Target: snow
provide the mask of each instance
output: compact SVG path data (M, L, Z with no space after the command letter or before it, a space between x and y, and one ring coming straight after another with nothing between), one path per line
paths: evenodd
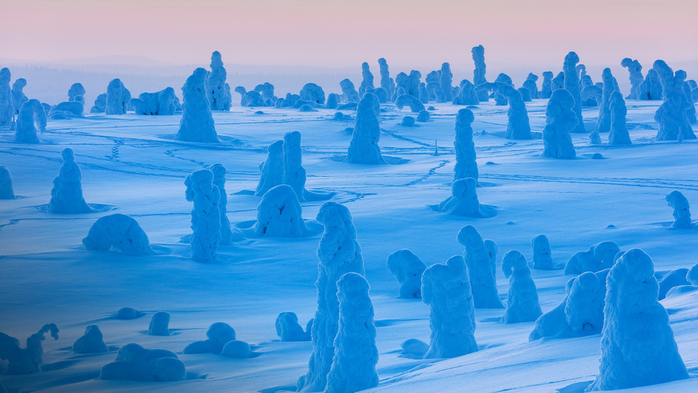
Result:
M501 319L502 323L534 322L542 313L539 301L537 289L531 276L531 272L525 257L517 250L512 250L503 255L502 261L502 267L505 277L509 279L509 289L506 308L504 314Z
M378 99L373 93L366 93L359 103L357 110L356 119L352 136L347 155L346 162L354 164L385 164L378 143L380 139L380 125L379 121L380 111L380 104Z
M170 336L169 324L171 316L168 312L155 312L151 318L148 330L148 335L161 336Z
M659 125L659 130L656 137L659 141L683 139L696 139L695 133L692 130L686 109L694 104L689 103L684 91L684 81L686 78L686 73L680 70L675 73L663 60L656 60L653 67L659 77L663 92L663 102L655 114L654 119Z
M223 322L217 322L212 324L211 324L206 333L207 340L194 342L186 346L183 350L183 354L194 354L207 353L220 354L226 344L231 341L236 340L236 332L231 326Z
M205 90L207 71L202 68L197 68L187 80L182 89L183 95L182 116L179 129L175 137L176 140L188 142L219 143L219 142L211 112L208 99L205 94Z
M11 71L7 68L2 68L0 71L0 126L9 126L13 121L15 114L15 110L13 106L13 94L10 86L11 76Z
M82 173L74 158L74 153L72 149L66 148L61 153L63 163L60 168L58 176L53 181L53 187L51 191L51 198L48 207L48 212L52 213L69 214L89 213L94 210L84 201L81 184L82 178Z
M310 341L311 333L309 329L305 331L303 329L299 324L297 315L292 312L281 312L275 321L276 332L280 339L284 342ZM312 328L312 322L309 322Z
M161 91L154 93L143 93L139 95L139 98L130 100L135 108L135 113L141 115L174 115L176 111L175 98L176 100L174 88L169 87Z
M386 263L387 267L397 280L400 285L398 293L398 297L403 298L421 299L421 281L422 273L426 270L426 265L411 251L407 249L402 249L394 252L389 255Z
M548 237L545 235L541 234L532 239L533 255L533 264L532 268L540 270L554 270L555 266L552 257L552 253L551 248Z
M11 174L9 170L4 166L0 166L0 199L15 199L15 195L14 193Z
M206 97L210 105L210 110L219 110L226 111L230 109L232 101L230 87L226 82L227 76L227 72L222 61L222 56L219 51L214 51L211 56L211 61L210 65L211 71L206 77Z
M213 183L218 189L220 197L220 200L218 205L220 213L220 217L221 237L220 244L225 245L231 244L233 235L230 226L230 222L227 215L227 195L225 187L227 170L222 164L218 163L211 166L210 169L213 174Z
M87 325L84 335L77 339L72 346L72 351L80 354L97 353L101 353L108 352L108 347L104 342L102 333L97 325Z
M395 88L395 84L394 80L390 76L389 67L385 58L378 59L381 80L380 78L380 86L385 89L391 99L390 100L391 102L394 95Z
M342 93L341 98L342 103L354 102L358 102L360 97L358 92L357 92L353 83L349 79L345 79L340 81L340 85Z
M610 122L609 145L628 145L632 143L629 134L626 120L627 110L625 102L621 93L616 90L611 94L610 101Z
M81 83L75 83L73 84L72 84L68 92L69 102L71 102L75 101L80 102L84 104L84 96L86 92L85 88L84 87Z
M27 81L23 78L18 78L13 84L11 89L12 97L12 104L15 110L15 114L19 114L21 107L30 99L24 94L23 89L27 86Z
M565 274L580 274L588 271L593 272L597 272L611 267L615 261L617 254L620 250L616 243L609 241L605 241L592 245L587 251L575 253L567 262L565 266Z
M264 194L257 209L257 219L254 229L255 236L278 237L300 237L309 235L302 216L302 211L300 203L296 193L293 188L286 184L282 184L272 188Z
M541 88L540 97L541 98L545 99L549 99L552 93L552 87L553 73L550 71L546 71L542 73L543 77L543 80Z
M525 100L522 96L520 90L515 89L513 86L505 84L498 84L497 91L501 92L508 100L509 108L507 113L508 119L507 131L504 138L517 140L528 139L532 139L531 131L528 114L526 107Z
M485 50L484 46L480 45L472 48L471 51L472 57L475 64L473 74L473 85L478 86L487 82L486 75ZM489 96L487 92L483 90L479 90L478 95L479 101L487 102L489 100Z
M579 122L579 120L573 110L575 103L574 97L565 89L556 89L552 94L548 102L546 110L546 125L543 132L544 149L542 155L544 157L564 159L573 159L577 156L570 134Z
M99 218L92 226L87 236L82 241L86 250L103 251L109 251L115 249L127 254L140 255L146 255L154 253L149 244L149 239L136 220L131 217L121 214L113 214Z
M245 359L251 356L251 350L249 344L243 341L237 340L232 340L227 342L220 353L221 356L240 359Z
M186 190L185 194L188 201L193 202L193 208L191 212L191 226L193 233L190 240L193 260L202 263L216 263L217 250L221 237L221 216L219 207L220 201L220 192L217 186L213 184L213 174L210 170L204 169L194 172L185 179Z
M630 94L625 98L630 99L639 100L643 95L648 93L642 91L642 84L644 80L642 73L642 67L638 60L634 60L630 58L624 58L621 62L621 66L628 69L631 86Z
M108 115L122 115L127 113L129 104L131 99L131 93L124 85L121 80L117 78L110 81L107 87L105 113Z
M325 93L321 87L314 83L308 83L304 85L299 94L303 100L313 102L319 105L325 105Z
M423 104L418 98L409 94L402 94L397 97L395 101L396 107L401 110L406 106L410 108L413 113L418 113L426 109Z
M578 75L576 69L576 65L579 61L578 55L574 52L569 52L566 56L563 64L564 78L564 88L572 95L574 102L573 110L576 115L578 122L572 132L576 132L585 133L586 131L582 120L581 97L581 87Z
M665 199L670 207L674 209L673 213L674 221L671 226L674 228L690 228L692 227L689 203L686 197L678 190L674 190L665 196Z
M359 96L362 97L368 89L374 89L374 79L373 75L370 71L369 63L365 62L361 64L362 72L362 81L359 88Z
M474 304L475 308L504 308L498 294L496 280L496 262L497 246L492 240L484 241L476 228L470 224L462 228L458 233L457 238L459 243L465 247L464 256L468 271Z
M474 120L474 114L470 109L464 108L458 111L455 124L455 134L454 147L456 159L456 163L454 167L454 181L466 178L472 178L477 181L479 173L476 158L476 152L473 137L473 133L472 124Z
M186 378L186 371L184 363L171 351L159 349L152 350L146 349L138 344L134 343L130 343L120 348L115 361L107 364L102 367L99 375L99 379L106 380L125 380L149 382L153 382L158 381L162 382L181 381Z
M20 143L27 143L36 144L40 142L37 136L37 123L41 126L46 124L46 117L43 108L38 100L33 99L28 101L27 101L19 108L15 136L15 140Z

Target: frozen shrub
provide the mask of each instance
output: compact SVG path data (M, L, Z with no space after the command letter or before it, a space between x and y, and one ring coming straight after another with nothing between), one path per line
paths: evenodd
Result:
M314 102L318 105L325 105L325 93L321 87L314 83L308 83L304 85L299 94L303 100Z
M275 324L276 331L282 342L310 341L311 338L310 331L304 331L300 324L298 322L298 318L296 314L292 312L282 312L277 318Z
M221 221L219 205L220 201L220 193L218 187L213 184L213 174L209 169L199 170L194 172L185 179L186 192L185 193L187 201L193 202L191 225L193 233L190 239L193 260L202 263L212 263L216 261L217 252L217 248L221 238Z
M609 268L614 264L616 255L621 251L615 242L605 241L591 246L587 251L575 253L568 261L565 266L565 274L580 274L584 272L597 272Z
M409 83L409 89L406 93L418 99L419 97L419 86L421 78L421 73L416 70L411 70L408 77Z
M144 255L152 254L153 251L149 245L149 239L136 220L126 215L120 214L112 214L98 219L91 227L86 238L81 241L87 250L102 251L108 251L117 250L127 254Z
M7 68L2 68L0 71L0 126L11 126L15 115L15 110L12 101L12 91L10 86L11 76L11 71Z
M496 283L496 267L495 263L496 253L496 243L484 241L475 227L469 225L462 228L458 234L458 240L465 248L465 259L468 269L474 302L476 308L504 308L498 295Z
M220 354L225 344L236 339L236 332L228 323L219 322L211 324L206 334L208 340L202 341L197 341L186 346L183 351L184 354L196 354L207 353Z
M659 76L663 92L663 102L656 112L654 118L659 124L659 130L655 140L661 141L668 140L677 140L680 135L682 139L697 139L690 124L686 110L689 106L694 104L689 102L684 92L683 87L686 74L684 71L680 70L674 74L673 70L662 60L657 60L654 64L653 68Z
M450 68L450 64L448 62L444 62L441 67L440 74L440 78L441 88L444 94L445 100L448 102L452 101L453 97L452 76L453 76Z
M533 254L533 269L542 270L554 270L555 267L552 258L551 253L551 249L549 241L546 235L538 235L532 240Z
M610 117L611 125L609 137L609 145L627 145L631 144L626 121L627 109L622 94L618 91L614 91L610 98L610 109L611 115Z
M17 120L15 136L15 141L21 143L39 143L39 140L37 136L37 127L38 125L40 130L46 126L46 116L40 102L36 98L25 102L19 110Z
M595 381L588 387L586 391L613 390L658 384L688 378L688 374L677 348L666 310L658 301L658 285L654 275L653 260L641 249L633 249L624 253L610 270L607 279L607 290L604 309L604 324L602 334L600 368Z
M303 237L307 232L302 216L302 210L297 195L291 187L285 184L281 184L271 189L265 193L257 208L257 221L254 227L254 231L256 236L277 237Z
M221 356L226 356L226 357L242 359L249 358L252 352L248 343L238 340L232 340L225 344L225 345L220 353Z
M301 135L299 131L295 131L284 134L283 153L283 183L289 185L296 193L298 200L302 201L305 200L304 194L305 192L306 172L302 165Z
M373 306L369 294L369 284L362 275L350 271L341 276L337 283L337 295L339 306L338 330L334 342L334 355L331 368L327 377L327 385L324 392L331 393L351 393L376 387L379 381L376 369L376 365L378 361L378 351L375 343L376 335Z
M341 99L339 95L335 93L330 93L328 96L326 104L326 108L329 109L336 109Z
M186 369L184 363L171 351L159 349L153 350L148 350L137 344L131 343L120 348L115 361L102 367L100 371L99 379L104 380L126 380L148 382L160 381L158 382L182 381L186 379Z
M409 127L414 127L415 125L415 118L411 116L404 116L401 121L400 125L402 126Z
M601 133L610 131L611 121L610 98L613 92L617 90L617 83L611 72L610 68L605 68L602 73L603 87L601 100L599 103L599 114L596 125L595 131Z
M625 98L639 100L642 95L641 90L641 86L643 82L642 67L640 63L636 60L629 58L624 58L621 62L621 66L628 69L629 74L629 78L631 85L631 89L630 94Z
M539 78L538 76L532 73L529 73L526 80L524 81L523 86L525 88L529 90L530 92L531 98L534 99L539 98L539 94L536 82Z
M347 163L362 164L385 164L378 143L380 139L380 126L379 121L380 105L377 97L373 93L368 93L360 100L357 110L355 125L346 160Z
M356 90L354 85L349 79L345 79L340 82L340 87L342 91L342 102L346 103L351 102L359 102L359 94Z
M473 130L471 125L474 120L474 115L470 109L464 108L459 110L456 116L454 149L455 147L456 161L454 169L454 181L466 178L474 178L477 182L478 176L478 172L475 148L473 140Z
M438 205L437 210L448 214L469 217L486 217L483 213L476 193L477 181L473 178L464 178L456 180L452 184L452 196L442 202Z
M671 271L664 276L658 283L659 288L658 293L658 300L661 300L665 298L668 291L673 287L687 285L691 285L691 283L687 280L687 276L690 270L686 268L680 268Z
M85 201L83 197L81 183L82 175L81 171L74 158L73 149L67 148L61 152L63 162L58 175L53 181L53 187L51 193L51 199L48 205L48 211L51 213L72 214L87 213L94 211Z
M574 98L566 89L558 89L553 92L546 108L546 125L543 131L544 150L542 156L545 157L565 159L574 159L576 154L570 134L574 129L579 120L573 110L574 104Z
M108 348L104 342L102 333L97 325L87 325L84 335L77 339L72 346L72 351L80 354L97 353L101 353L108 352Z
M429 101L429 94L428 94L426 85L423 81L419 86L419 100L424 104L428 103Z
M156 312L152 317L150 322L148 331L148 335L163 336L170 336L169 326L170 318L170 314L166 312Z
M414 113L418 113L425 109L423 103L417 98L408 94L404 94L397 97L395 101L396 107L401 110L405 106L409 106L411 111Z
M430 119L430 115L428 111L426 110L424 110L419 112L417 117L416 120L418 122L428 122Z
M665 196L665 199L670 207L674 209L673 213L674 221L672 224L672 228L691 228L692 226L689 205L687 198L679 191L675 190Z
M280 184L282 184L284 175L284 142L280 140L271 144L268 148L268 155L266 161L259 165L261 176L255 192L255 196L262 196L270 189Z
M215 127L205 90L207 71L203 68L197 68L192 75L187 78L186 82L182 88L183 98L182 116L179 129L175 139L181 141L190 142L219 143Z
M508 104L508 100L506 96L500 87L509 86L514 87L512 79L507 75L503 73L500 73L495 80L494 87L494 93L495 105L502 106Z
M0 199L15 199L15 193L14 195L12 180L10 171L4 166L0 166Z
M511 250L504 255L502 261L502 269L505 275L509 280L509 289L506 310L500 322L504 323L534 322L542 313L539 302L538 293L525 257L518 250Z
M359 88L359 97L363 97L363 96L367 89L374 89L374 79L373 75L370 71L369 63L365 62L361 64L362 72L362 80L361 84Z
M564 82L565 76L564 72L560 72L552 79L551 84L551 89L554 93L555 90L562 89L564 88Z
M12 99L12 104L15 110L15 114L19 114L20 108L29 100L27 96L23 93L23 88L27 86L27 81L23 78L18 78L13 84L11 89Z
M381 80L380 81L380 85L388 94L388 98L389 96L391 101L394 94L395 88L395 84L394 80L390 76L389 67L386 60L383 58L378 59Z
M524 100L519 90L515 89L513 86L504 84L498 84L497 90L507 98L509 103L509 108L507 114L508 118L507 129L505 136L506 139L523 140L532 139L530 124L528 114Z
M74 102L74 101L83 103L84 105L84 96L86 92L86 91L82 84L80 83L74 83L70 88L68 92L69 102Z
M225 167L221 164L214 164L210 169L213 174L213 184L218 188L220 196L220 201L218 205L220 212L221 239L219 244L226 245L232 244L232 232L230 226L230 222L227 216L227 194L225 189L226 175L227 172Z
M599 278L595 273L589 272L585 272L575 279L569 291L565 304L565 320L571 331L576 335L598 334L601 330L603 325L603 310L604 302L603 298L605 293L601 291L601 284Z
M90 113L94 114L105 113L106 109L106 101L107 95L104 93L97 96L90 111Z
M421 298L421 278L422 274L426 268L426 265L413 253L410 250L405 249L392 252L387 259L387 266L390 271L396 278L400 285L399 294L399 298L413 298L417 299Z
M565 58L563 66L564 76L564 88L570 93L573 98L573 111L576 115L578 121L572 131L572 132L585 133L586 131L583 122L581 107L581 90L579 78L576 70L576 66L579 61L579 58L575 52L569 52Z
M232 98L229 85L226 82L227 74L221 55L218 51L214 51L211 57L211 61L210 65L211 71L206 77L206 96L212 110L221 110L226 111L230 109L232 101Z
M45 340L45 334L50 332L51 337L58 341L59 330L55 324L51 323L45 325L36 333L27 338L25 348L20 348L20 340L0 332L0 359L7 361L6 373L12 375L22 375L36 373L40 372L43 361L43 352L42 341Z
M317 221L324 225L324 232L320 241L317 253L319 259L318 270L318 278L316 282L318 297L318 306L312 327L312 342L313 350L309 363L309 370L306 375L299 378L297 385L298 391L323 391L327 384L327 376L332 365L335 350L334 343L338 331L339 317L339 300L337 294L337 282L344 273L352 272L364 275L364 264L360 246L356 240L356 231L349 211L345 206L332 202L327 202L320 209L317 216Z
M175 101L175 92L173 88L169 87L161 91L154 93L143 93L139 95L139 98L130 100L135 108L135 113L138 115L174 115L176 110Z
M380 103L386 103L390 101L390 97L385 89L381 87L377 87L379 88L376 88L371 91L368 88L367 92L371 92L377 96L379 100Z
M479 101L477 92L475 90L475 86L471 82L465 79L460 82L459 91L458 95L453 99L453 103L459 105L478 105Z
M120 309L116 313L115 317L118 319L123 320L130 320L137 319L145 315L146 314L142 312L135 309L131 307L124 307Z
M119 78L111 80L107 87L106 100L106 104L105 111L107 115L119 115L126 114L131 99L131 95L128 89L127 90Z
M473 83L476 87L484 83L487 83L486 74L485 51L484 47L480 44L479 46L473 47L471 51L472 56L475 66L474 70ZM483 90L478 90L478 97L479 101L486 102L489 100L489 96L487 92Z
M543 80L540 94L540 98L547 99L549 99L552 93L552 87L553 73L550 71L546 71L542 73L543 77Z
M471 289L471 279L463 257L459 256L453 256L444 264L435 264L426 269L422 276L422 294L424 303L428 305L430 310L429 321L431 332L429 349L423 358L452 358L472 353L478 350L474 335L476 326L474 310L475 306Z

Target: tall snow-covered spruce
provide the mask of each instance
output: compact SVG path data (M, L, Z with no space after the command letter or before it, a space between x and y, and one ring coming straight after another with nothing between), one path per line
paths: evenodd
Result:
M51 199L48 205L48 211L52 213L71 214L88 213L94 211L85 201L83 197L81 182L82 178L82 173L74 158L74 153L72 149L66 147L61 154L63 162L58 175L53 181L53 188L51 192Z
M210 65L211 71L206 78L206 87L207 85L206 96L210 105L210 109L217 110L227 111L231 108L232 99L230 87L227 82L226 84L227 72L224 66L220 52L214 51L211 57L211 61Z
M544 150L542 156L544 157L564 159L574 159L577 155L570 135L579 121L573 109L575 101L572 95L566 89L558 89L553 92L548 102L546 109L546 125L543 131Z
M455 138L454 145L456 156L456 163L454 169L454 181L467 178L472 178L477 181L479 176L476 159L476 154L473 139L473 130L471 125L474 120L474 115L470 109L464 108L459 110L456 116L455 131Z
M205 169L194 172L185 179L186 193L186 200L193 202L191 225L193 233L190 239L193 261L205 263L216 263L217 249L221 239L221 213L219 208L220 198L220 191L213 183L214 174L209 170Z
M569 52L566 56L563 64L564 76L564 88L570 93L573 98L573 105L572 107L573 111L576 115L578 121L572 131L572 132L585 133L586 131L583 122L581 107L581 87L578 74L577 75L576 66L579 61L578 55L574 52Z
M531 276L531 272L529 268L525 257L517 250L508 251L503 257L502 262L502 269L506 277L509 278L509 289L506 309L501 321L505 323L532 322L536 320L542 313L536 286Z
M682 70L674 71L662 60L656 60L653 67L660 79L663 92L663 102L656 112L654 118L659 124L659 130L655 139L661 141L683 139L697 139L693 131L686 111L693 103L689 101L684 92L683 85L686 78L686 72Z
M465 247L464 258L467 265L475 308L502 308L504 307L498 295L496 280L496 264L497 244L490 240L484 241L475 227L471 225L467 225L460 230L457 237L459 243Z
M373 93L366 93L358 104L354 130L348 151L346 162L356 164L385 164L378 143L380 139L380 125L379 121L380 105L378 98Z
M206 95L206 83L207 71L203 68L197 68L192 75L187 78L186 82L182 88L183 95L182 118L180 122L180 127L175 139L181 141L189 142L218 143L220 142L217 135L214 122Z

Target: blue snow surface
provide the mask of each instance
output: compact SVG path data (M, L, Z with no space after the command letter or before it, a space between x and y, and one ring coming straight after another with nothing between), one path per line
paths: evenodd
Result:
M263 392L294 391L298 377L307 374L312 342L281 342L275 331L275 320L281 312L295 312L302 327L314 316L317 307L318 245L322 230L297 238L249 236L261 198L254 194L268 146L292 131L300 131L307 190L346 206L350 210L362 252L375 315L378 385L372 392L503 392L583 392L599 372L602 335L527 341L535 323L501 324L504 309L475 309L477 352L450 359L423 359L401 355L401 343L411 338L430 342L429 307L419 299L397 298L399 283L385 265L389 254L407 247L429 267L465 252L456 235L467 224L498 244L496 274L499 297L505 304L509 285L501 270L501 256L514 248L533 262L532 238L545 233L550 242L554 264L560 267L574 254L602 241L614 241L623 250L642 248L653 260L658 280L671 270L694 265L698 228L672 229L673 214L664 197L677 189L691 202L698 201L698 141L653 142L659 125L652 119L661 101L626 100L630 147L611 147L602 133L603 145L591 145L587 134L571 134L578 158L570 160L541 158L547 99L526 102L534 140L506 140L507 110L491 101L474 106L474 141L479 169L478 200L498 211L490 218L471 218L440 213L429 207L450 197L454 164L455 115L462 106L436 103L429 122L413 128L398 125L411 109L381 103L379 143L386 165L359 165L345 162L356 111L346 110L347 120L335 120L335 109L300 112L293 108L264 108L264 116L255 115L259 108L234 107L228 112L212 111L220 144L187 143L175 140L181 116L98 115L50 121L38 144L16 143L8 126L0 130L0 163L11 171L16 199L0 200L0 331L22 342L48 322L58 325L61 338L43 340L43 372L25 375L7 375L5 361L0 360L0 381L9 392L26 391L69 392ZM185 177L219 162L227 168L227 212L234 234L233 244L218 246L216 263L205 264L192 261L190 244L192 203L185 198ZM691 286L672 289L661 303L669 312L669 322L690 378L661 385L634 388L631 392L698 391L698 294ZM132 343L158 352L166 364L179 365L172 353L186 366L186 379L170 382L99 380L100 368L116 360L118 349ZM140 256L111 251L86 251L81 242L98 218L117 213L133 217L147 235L153 252ZM51 214L47 210L53 180L61 167L61 150L71 147L82 172L82 195L94 211L83 214ZM215 322L226 322L251 349L249 358L232 358L211 353L183 354L186 345L206 339L206 331ZM566 297L564 270L531 270L544 314L559 305ZM70 349L89 325L98 325L109 352L83 355ZM169 336L147 335L148 325L154 312L170 313ZM309 229L321 226L314 220L325 198L309 199L300 202ZM599 108L583 107L585 128L590 132L595 126ZM129 306L146 315L127 320L115 318L117 310ZM605 159L590 159L597 152Z

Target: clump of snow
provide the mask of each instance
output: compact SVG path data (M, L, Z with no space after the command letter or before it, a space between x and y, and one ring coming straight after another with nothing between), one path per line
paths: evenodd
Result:
M196 354L207 353L220 354L226 344L231 341L236 340L236 332L231 326L223 322L218 322L211 324L206 334L208 340L202 341L197 341L186 346L183 350L183 354Z
M149 244L149 239L136 220L126 215L120 214L112 214L98 219L91 227L87 236L81 241L87 250L102 251L108 251L117 250L127 254L146 255L154 253Z
M99 353L108 352L108 348L104 342L102 333L97 325L87 325L84 335L77 339L74 343L72 347L73 352L84 354L93 353Z
M539 94L536 82L539 78L538 76L532 73L529 73L526 79L523 84L523 87L529 90L530 92L530 98L535 99L539 98Z
M340 87L342 91L342 102L346 103L351 102L359 102L359 94L356 90L354 84L349 79L345 79L340 82Z
M266 161L260 164L260 179L255 192L255 196L262 196L270 189L282 183L284 174L284 141L278 140L270 145L268 148L268 155Z
M338 94L334 93L330 93L327 98L326 105L326 109L335 109L338 107L340 100L341 102L341 98Z
M507 114L508 118L507 129L505 136L506 139L523 140L532 139L531 129L528 114L524 100L519 90L515 89L512 85L502 84L497 84L497 90L508 99L509 107Z
M680 268L671 271L664 276L658 283L659 287L658 300L661 300L665 298L668 291L672 288L678 286L689 285L693 285L687 280L687 276L690 270L686 268Z
M257 221L254 227L254 232L256 236L277 237L301 237L307 235L307 230L302 215L302 210L296 192L288 184L281 184L271 189L265 193L260 202L257 209Z
M465 247L465 259L468 269L474 302L475 308L504 308L497 291L496 278L496 261L497 245L492 241L483 241L482 237L475 227L471 225L467 225L460 230L457 237L460 244Z
M414 117L410 116L404 116L401 121L400 125L402 126L409 127L414 127L416 121Z
M455 147L456 163L454 169L454 181L466 178L473 178L477 181L479 173L477 167L475 147L473 140L473 130L471 125L474 120L474 115L470 109L464 108L459 110L456 116L454 149Z
M393 252L389 255L386 263L389 270L396 278L400 285L398 296L401 298L412 298L417 299L421 298L421 277L427 266L410 250L404 249Z
M20 344L19 340L4 333L0 332L0 359L8 361L6 373L12 375L22 375L36 373L40 372L43 361L43 352L42 341L45 340L45 334L50 332L51 337L58 341L59 330L55 324L51 323L45 325L36 333L27 338L25 348L20 348Z
M360 247L356 239L356 231L349 211L345 206L332 202L327 202L320 209L317 216L317 221L324 225L324 232L320 241L317 253L319 260L316 285L318 292L318 306L312 328L312 340L313 350L309 363L309 370L306 375L299 378L297 385L299 391L323 391L327 383L327 376L330 370L334 353L334 340L337 334L339 319L339 301L337 295L337 282L344 273L352 272L364 275L364 265Z
M423 81L419 86L419 98L420 102L424 103L428 103L429 101L429 95L427 91L426 85Z
M13 123L15 112L12 101L12 91L10 86L11 76L11 71L7 68L2 68L0 71L0 126L9 126Z
M231 108L232 99L230 87L226 82L227 74L221 55L218 51L214 51L211 57L211 61L210 65L211 71L206 77L206 96L210 105L210 109L217 110L227 111Z
M494 90L494 94L495 104L499 106L506 105L508 104L508 100L506 95L500 90L500 87L508 85L509 86L514 87L512 79L507 75L503 73L500 73L495 80L494 84L491 85Z
M628 145L632 143L628 132L626 119L627 109L622 94L616 90L611 94L610 101L610 110L611 114L610 118L611 124L609 138L609 145Z
M321 87L314 83L308 83L304 85L299 94L303 100L308 101L314 102L318 105L325 105L325 93Z
M135 309L131 307L124 307L120 309L116 313L115 317L118 319L123 320L130 320L137 319L145 315L146 314L142 312Z
M511 250L504 255L502 261L502 269L506 278L509 278L509 290L507 300L507 304L505 312L501 319L502 323L534 322L542 313L536 286L533 280L525 257L518 250Z
M378 143L380 139L380 126L379 122L380 106L378 98L373 93L366 93L359 103L356 116L355 125L346 160L347 163L362 164L385 164Z
M654 68L650 68L647 73L644 81L641 86L641 95L640 99L645 100L661 100L663 97L663 91L661 83L659 76L657 72Z
M207 71L203 68L197 68L182 87L183 97L182 118L180 122L180 127L174 139L189 142L219 143L215 127L205 90Z
M143 93L139 95L139 98L130 100L132 104L135 108L135 113L138 115L174 115L176 111L175 98L175 90L171 87L166 87L168 88L155 93Z
M84 104L80 102L76 101L71 102L62 102L56 105L47 111L43 103L44 109L44 113L46 113L48 117L55 120L58 119L67 119L77 117L84 117ZM44 130L45 128L45 120L44 122Z
M530 90L524 87L519 87L521 88L516 89L520 94L524 102L531 102L532 100Z
M551 253L551 249L549 241L546 235L539 235L532 239L533 255L533 269L542 270L554 270L555 267L552 258Z
M4 166L0 166L0 199L14 199L15 197L12 181L11 174L9 170Z
M94 114L105 113L106 109L107 94L103 92L103 94L98 95L93 104L92 108L90 109L90 113Z
M429 306L430 314L429 318L431 333L429 349L423 358L449 358L461 356L474 352L478 350L474 335L475 328L474 297L471 291L472 273L469 277L469 270L462 256L453 256L444 264L435 264L429 267L422 275L422 294L424 303Z
M423 104L418 98L408 94L402 94L396 98L395 103L396 107L401 110L406 106L409 106L411 111L414 113L418 113L426 109Z
M409 339L400 344L402 349L401 355L408 357L422 359L429 349L429 344L417 339Z
M553 73L550 71L546 71L542 73L543 77L543 80L541 88L540 97L541 98L545 99L549 99L551 97L552 93L552 87Z
M219 189L220 199L218 206L220 211L221 223L221 237L220 244L225 245L232 244L232 232L230 226L230 222L227 216L227 193L225 189L226 177L226 168L221 164L215 164L210 167L210 169L213 174L213 184Z
M20 143L39 143L39 140L37 136L37 125L40 130L45 129L46 123L46 116L43 107L39 101L35 99L27 101L19 108L16 127L15 140Z
M416 120L418 122L428 122L430 118L430 115L428 111L426 110L424 110L419 112L417 117Z
M490 209L483 209L479 202L476 191L477 185L477 181L473 178L469 178L458 179L452 183L452 195L448 198L439 204L436 210L453 215L469 217L489 217L493 215Z
M672 228L690 228L692 227L690 211L690 207L687 198L679 191L675 190L665 196L665 199L670 207L674 209L673 213L674 221L672 224Z
M697 139L690 124L686 110L692 105L686 96L683 89L686 74L682 69L675 73L663 60L656 60L653 67L660 79L663 92L663 102L656 112L654 118L659 124L659 130L656 137L657 141L672 140L676 140L680 137L685 140L692 139Z
M593 245L586 251L575 253L567 262L565 266L565 274L580 274L584 272L597 272L612 267L620 250L616 243L609 241L605 241Z
M327 384L324 392L331 393L350 393L372 388L378 385L379 380L376 370L376 365L378 361L378 351L375 343L376 337L373 306L369 294L369 284L362 275L352 272L348 272L341 276L337 283L337 296L339 303L339 311L338 330L334 342L334 355L331 368L327 377Z
M198 262L205 263L212 263L216 261L217 252L217 248L221 238L221 218L219 206L220 200L220 192L217 186L213 185L213 173L209 170L204 169L195 172L188 176L185 181L186 191L185 195L187 200L193 202L194 206L192 212L191 227L193 231L190 242L192 250L192 259Z
M278 315L275 324L276 331L282 342L311 341L311 332L308 328L305 332L299 323L297 315L292 312L283 312ZM309 326L312 327L312 318L309 322Z
M53 188L51 192L51 199L48 205L48 210L50 213L71 214L88 213L94 211L85 201L83 197L81 183L82 175L81 171L74 158L73 149L67 148L61 152L63 162L58 175L53 181Z
M546 157L564 159L574 159L576 154L570 134L574 129L579 120L573 110L575 103L574 97L565 89L558 89L553 92L548 102L546 109L546 125L543 132L544 150L542 156Z
M15 114L19 114L21 107L30 99L24 94L23 89L27 85L27 81L23 78L18 78L13 84L11 89L12 97L12 104L15 110Z
M639 100L643 94L641 90L643 81L644 79L642 73L642 67L639 61L628 58L624 58L621 62L621 66L628 69L631 86L630 94L625 98Z
M604 322L599 373L594 381L586 390L593 391L623 389L668 382L688 378L688 374L677 348L666 310L658 301L658 285L654 275L654 266L651 258L641 249L631 249L623 254L611 269L607 278L607 290L604 309Z
M83 104L85 103L84 98L86 91L84 87L81 83L75 83L71 85L71 86L68 92L69 102L79 102Z
M233 358L242 359L249 358L252 352L248 343L238 340L232 340L225 344L219 355Z
M167 312L156 312L152 317L149 326L148 331L148 335L161 336L170 336L169 324L171 315Z
M149 382L159 381L159 382L182 381L186 379L186 369L184 363L171 351L159 349L152 350L146 349L136 343L131 343L120 348L115 361L102 367L100 371L99 379L104 380L125 380Z
M551 84L551 89L553 92L559 89L563 89L564 87L564 82L565 76L564 72L560 72L552 79Z
M474 86L469 80L465 79L460 82L458 94L453 99L453 104L460 105L479 105L479 99Z
M107 87L105 113L108 115L122 115L127 113L129 104L131 100L131 93L124 85L120 79L117 78L110 81Z

